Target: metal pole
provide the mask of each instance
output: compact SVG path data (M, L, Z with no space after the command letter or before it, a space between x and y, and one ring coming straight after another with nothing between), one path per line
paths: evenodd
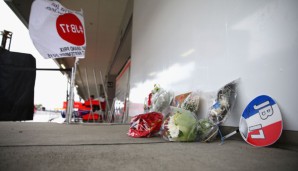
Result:
M108 101L108 97L107 93L105 89L105 85L103 79L101 71L100 70L101 81L103 85L103 88L105 96L107 108L108 112L110 109L109 102Z
M124 116L122 122L122 123L126 123L128 121L129 109L129 103L130 87L130 67L129 69L128 77L127 88L125 98L125 109Z
M99 98L99 93L98 88L96 84L97 84L97 81L94 69L93 70L93 74L95 82L96 87L95 85L97 95Z
M71 123L71 117L72 113L71 109L72 107L71 103L72 105L71 96L72 91L71 88L71 83L74 70L74 68L72 68L71 76L70 87L69 85L70 89L69 97L71 97L67 99L67 103L66 118L66 123L69 124Z
M8 50L10 50L12 38L12 31L10 35L10 40Z
M73 111L74 95L74 85L77 66L77 64L79 60L79 58L77 58L75 59L74 68L73 66L71 75L70 90L70 98L68 102L67 116L66 120L67 124L70 124L71 122L72 115Z
M73 70L69 68L64 69L58 68L59 69L51 68L36 68L36 70L43 71L69 71Z
M90 92L88 80L87 70L85 67L85 74L86 78L87 86L88 95L90 100L90 105L91 109L90 112L92 116L93 120L93 122L95 122L94 118L93 107L92 102L90 98L91 95ZM89 122L90 115L88 116L88 120Z
M95 84L97 96L99 98L100 97L97 85L97 81L95 71L93 67L93 72ZM98 99L100 110L99 112L102 112L102 108L101 104L100 99ZM102 115L102 119L103 121L103 117Z
M2 32L2 38L1 47L5 49L6 49L6 45L7 39L10 39L10 41L9 45L8 50L10 50L10 48L12 36L13 33L9 31L5 30Z
M111 123L115 121L115 101L117 100L116 96L113 100L111 110L108 111L107 121Z
M108 116L111 115L111 110L110 112L111 109L109 104L107 92L106 91L104 82L103 77L101 72L100 70L101 81L103 86L104 96L105 94L106 107L106 111L105 112L107 120L108 120ZM114 104L114 101L113 102Z
M67 84L66 97L66 102L68 102L69 96L69 85L68 87L69 78L67 76Z
M82 77L81 71L80 68L78 68L79 80L80 78L83 86L82 92L83 90L82 94L83 92L83 97L87 97L86 96L88 97L86 90L86 86Z

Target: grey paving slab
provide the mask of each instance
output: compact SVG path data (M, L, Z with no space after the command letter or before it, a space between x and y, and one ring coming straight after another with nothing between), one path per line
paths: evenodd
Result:
M187 143L181 143L167 142L159 138L145 138L141 139L131 138L126 135L128 125L71 125L44 123L18 123L12 122L4 123L0 123L0 170L62 170L126 170L130 171L139 170L179 170L188 171L199 170L208 171L229 170L241 171L264 170L277 171L284 170L291 171L297 170L298 166L298 152L294 150L288 150L270 147L262 148L252 147L243 141L235 140L228 140L221 146L218 140L211 143L201 143L197 142Z
M158 137L147 139L149 138L132 138L128 137L127 133L130 125L122 125L100 124L94 124L90 123L86 124L71 124L45 123L19 122L0 122L0 137L2 137L0 141L0 146L27 145L68 145L91 144L117 144L134 143L165 142L164 140Z

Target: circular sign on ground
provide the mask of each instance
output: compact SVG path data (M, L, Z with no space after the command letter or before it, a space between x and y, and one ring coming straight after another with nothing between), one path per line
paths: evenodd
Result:
M279 138L282 132L283 126L281 113L279 108L275 101L270 97L266 95L261 95L252 100L247 106L243 112L241 119L240 117L239 131L243 139L248 143L254 146L262 147L271 145L276 142Z

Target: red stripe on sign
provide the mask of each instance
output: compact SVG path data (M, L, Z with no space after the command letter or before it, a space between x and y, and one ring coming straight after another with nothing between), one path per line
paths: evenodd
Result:
M277 122L267 126L260 129L257 129L248 133L248 135L247 142L255 146L268 146L276 142L279 138L282 132L282 121L279 121Z

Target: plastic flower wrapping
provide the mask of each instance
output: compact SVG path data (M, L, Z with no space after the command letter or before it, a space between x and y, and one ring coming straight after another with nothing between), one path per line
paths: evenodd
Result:
M166 117L163 123L161 133L163 138L170 141L195 141L197 137L198 131L198 120L196 116L193 112L179 108L171 106L164 111Z
M151 95L152 95L151 100L150 98L151 103L151 107L150 111L159 112L161 112L170 105L174 97L174 93L171 92L159 87L158 85L154 85L154 88Z
M198 141L205 142L209 142L214 141L218 133L218 127L217 125L213 125L215 124L207 118L203 118L205 119L200 119L198 123Z
M186 142L191 141L210 142L216 139L217 136L220 131L219 126L224 123L236 99L237 94L236 90L239 80L239 78L227 84L218 90L217 93L208 93L201 91L196 91L179 95L174 98L174 93L165 90L154 84L154 88L145 100L144 107L146 113L132 117L131 124L128 135L132 137L150 137L159 134L165 139L169 141L175 141ZM206 114L207 111L207 117L199 120L197 116L201 115L202 113ZM211 106L209 102L213 103ZM206 108L202 107L206 105ZM149 109L150 113L147 113Z
M160 131L163 120L163 115L160 113L155 112L152 112L148 113L137 115L131 118L130 127L128 132L128 136L136 138L145 137L151 137L157 135L159 132Z
M186 93L177 95L174 97L172 102L171 105L172 106L181 108L182 105L185 100L191 93L192 92L188 92Z
M240 79L237 79L227 84L223 87L217 92L217 96L214 103L209 110L208 115L209 120L218 125L222 124L226 119L228 115L227 115L234 103L237 95L236 90L239 80Z
M198 91L194 92L193 92L189 94L183 102L181 106L183 109L188 110L196 114L198 114L200 101L200 92Z

